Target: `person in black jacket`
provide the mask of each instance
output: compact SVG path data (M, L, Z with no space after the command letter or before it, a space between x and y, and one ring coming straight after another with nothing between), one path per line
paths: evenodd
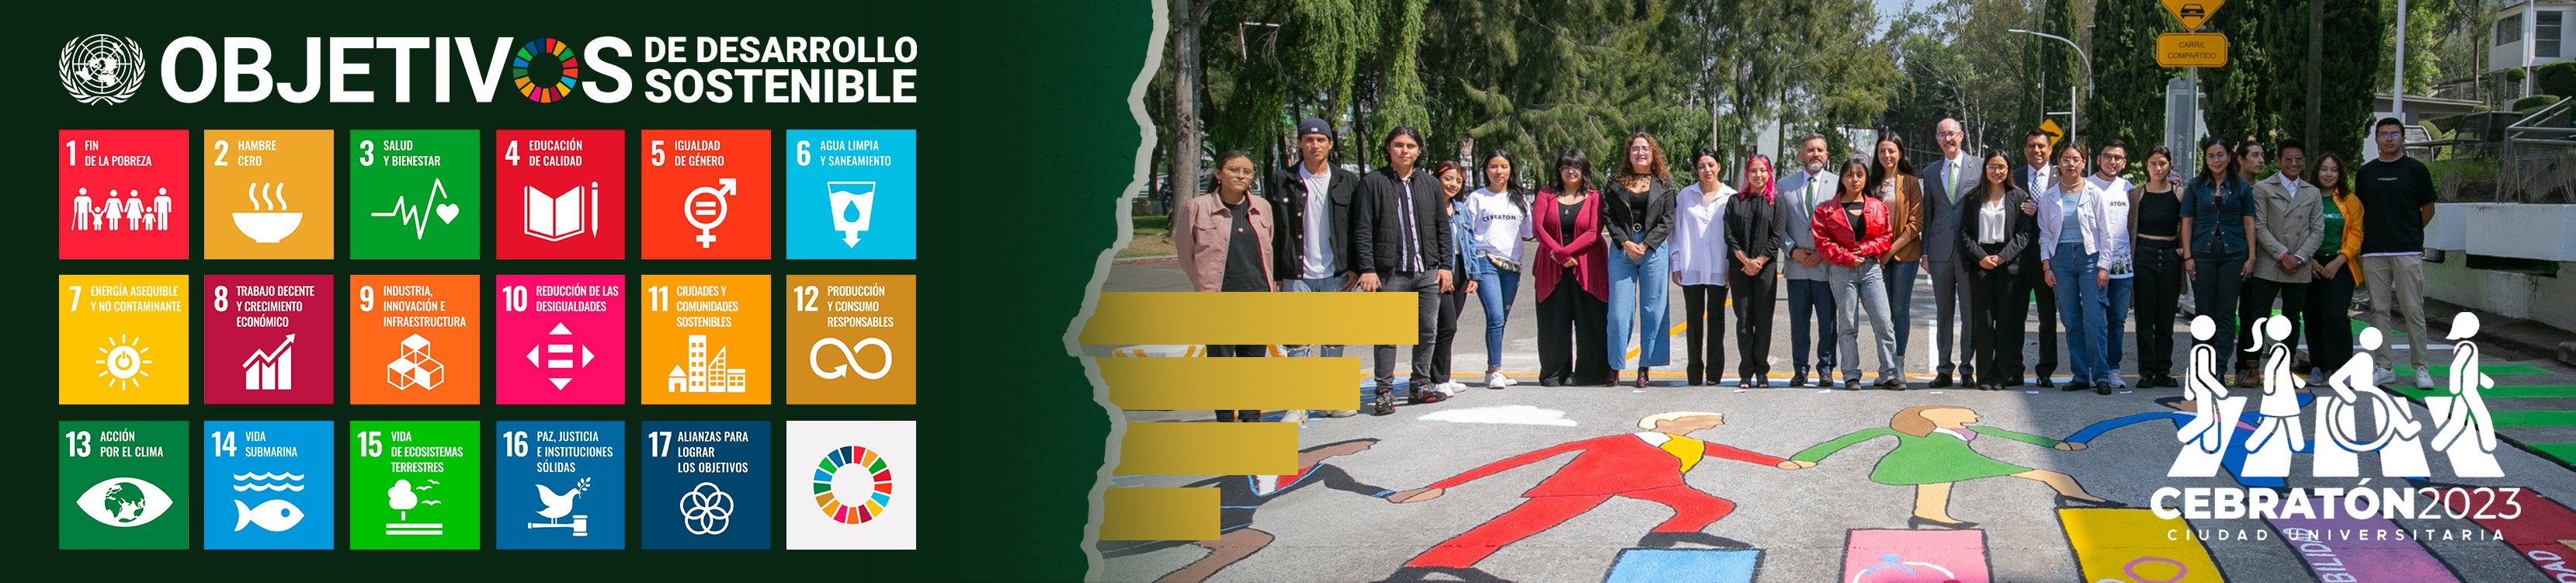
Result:
M2038 308L2038 327L2040 336L2037 349L2038 361L2029 367L2037 385L2043 388L2053 387L2053 374L2057 367L2059 325L2056 293L2053 287L2044 285L2042 269L2021 269L2020 276L2026 280L2031 299L2024 303L2035 303ZM2023 150L2027 166L2014 170L2011 175L2012 185L2026 194L2047 192L2059 172L2049 163L2051 144L2050 134L2036 129L2025 135ZM2011 354L1999 357L2002 363L2016 367L2012 375L2006 377L2005 386L2022 385L2020 374L2021 357L2017 348ZM2022 205L2023 215L2035 218L2037 207L2034 203ZM2016 319L2014 326L2017 330L2021 326Z
M1383 144L1389 164L1364 177L1356 195L1352 217L1353 253L1352 269L1356 272L1358 290L1416 293L1418 342L1413 346L1409 390L1410 402L1420 404L1442 400L1438 393L1427 390L1438 381L1430 377L1440 295L1455 286L1449 259L1455 252L1444 210L1445 201L1438 181L1416 164L1423 148L1419 132L1410 126L1400 126L1392 130ZM1375 393L1373 415L1391 415L1395 345L1375 346Z
M1334 141L1331 126L1322 120L1310 118L1298 123L1299 164L1274 172L1265 188L1265 197L1273 203L1273 277L1279 278L1279 291L1300 292L1348 291L1352 287L1350 212L1360 180L1359 175L1329 163ZM1288 345L1287 352L1290 357L1318 356L1314 345ZM1345 349L1342 345L1322 345L1319 356L1340 357ZM1324 411L1329 417L1355 416L1357 410ZM1292 422L1303 412L1291 411Z
M1746 162L1742 187L1724 209L1724 241L1734 260L1728 285L1734 308L1740 389L1768 385L1768 349L1771 343L1773 315L1779 291L1779 253L1787 237L1787 217L1776 197L1773 164L1767 156L1755 155Z
M1958 256L1971 275L1969 331L1973 377L1964 380L1982 390L2001 390L2007 381L2020 378L2017 361L2028 302L2023 299L2032 290L2025 274L2038 272L2037 254L2031 243L2040 233L2036 220L2018 209L2030 196L2009 182L2010 161L2001 151L1991 151L1982 157L1984 179L1957 205Z
M1610 384L1617 385L1619 370L1625 367L1630 337L1634 333L1639 351L1635 387L1648 387L1651 367L1670 364L1669 286L1670 250L1663 244L1670 235L1676 190L1670 186L1667 163L1658 141L1642 130L1627 138L1625 152L1604 191L1604 221L1610 234L1609 296L1607 359L1611 371Z

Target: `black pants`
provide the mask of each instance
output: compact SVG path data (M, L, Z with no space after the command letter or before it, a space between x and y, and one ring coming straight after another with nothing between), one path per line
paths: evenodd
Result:
M1779 291L1778 262L1770 261L1757 275L1746 275L1739 271L1730 271L1728 289L1731 295L1736 319L1735 329L1738 351L1738 371L1740 378L1760 383L1767 383L1769 349L1772 337L1772 326Z
M2353 334L2350 327L2349 308L2355 284L2352 275L2358 263L2348 262L2333 278L2316 279L2306 286L2304 313L2305 342L2308 347L2312 365L2331 374L2355 355Z
M2059 344L2058 299L2052 286L2046 285L2045 274L2030 274L2035 270L2045 272L2045 268L2025 267L2024 278L2037 310L2039 336L2037 350L2037 361L2031 364L2031 371L2037 380L2047 380L2058 368ZM2014 371L2017 375L2020 370L2017 366ZM2026 248L2025 252L2035 252Z
M1436 318L1440 309L1437 286L1432 273L1396 273L1384 274L1378 292L1410 293L1417 295L1417 343L1411 347L1409 388L1416 391L1426 389L1432 372L1432 351L1435 346ZM1394 385L1393 375L1397 350L1396 345L1375 345L1374 350L1374 380L1378 391L1391 391Z
M1450 381L1452 376L1452 357L1460 314L1470 297L1466 292L1465 282L1454 279L1451 292L1437 294L1439 302L1434 338L1435 344L1431 357L1431 381L1435 383Z
M2024 322L2027 314L2029 287L2026 277L2008 273L2004 265L1991 270L1969 264L1970 284L1968 330L1971 356L1963 359L1973 363L1968 381L1977 384L2001 384L2020 378Z
M1207 357L1261 357L1266 356L1268 345L1207 345ZM1215 417L1218 422L1250 422L1261 421L1262 410L1215 410Z
M2282 342L2295 346L2296 340L2301 337L2297 328L2304 328L2304 313L2307 284L2281 282L2258 277L2245 280L2246 300L2238 309L2240 351L2243 347L2261 347L2265 351L2246 355L2239 362L2261 362L2267 356L2272 340L2255 329L2252 323L2258 318L2269 317L2274 300L2279 300L2281 315L2294 323L2294 330Z
M2211 318L2216 326L2211 338L2206 341L2195 341L2194 346L2209 345L2215 350L2215 358L2222 370L2216 371L2223 377L2233 363L2242 360L2237 353L2237 303L2245 283L2242 270L2243 255L2194 254L2193 265L2196 269L2193 280L2193 289L2196 314Z
M2137 324L2136 352L2140 365L2138 372L2142 378L2170 376L2173 370L2173 332L2181 291L2189 278L2181 268L2177 242L2140 238L2135 256L2137 267L2132 295Z
M1925 261L1926 273L1932 278L1937 320L1937 353L1936 374L1945 379L1958 372L1961 380L1973 384L1974 375L1973 352L1974 337L1953 335L1973 328L1974 312L1967 307L1973 303L1973 271L1983 271L1966 259L1966 253L1957 253L1951 261ZM1959 370L1963 364L1969 370Z
M1714 384L1722 374L1725 362L1725 342L1727 287L1718 285L1683 285L1682 290L1685 306L1681 319L1686 327L1687 372L1686 384L1691 386L1702 385L1704 377L1709 384Z
M1607 303L1585 291L1576 283L1573 269L1560 267L1556 285L1536 307L1542 381L1553 380L1560 385L1596 385L1608 381L1607 355L1602 346L1606 341Z

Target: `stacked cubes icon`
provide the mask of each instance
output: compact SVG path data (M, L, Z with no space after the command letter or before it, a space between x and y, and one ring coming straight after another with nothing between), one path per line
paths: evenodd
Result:
M414 333L402 342L403 352L400 358L388 364L386 380L400 391L416 387L426 390L435 389L445 381L445 370L442 364L431 356L430 340Z

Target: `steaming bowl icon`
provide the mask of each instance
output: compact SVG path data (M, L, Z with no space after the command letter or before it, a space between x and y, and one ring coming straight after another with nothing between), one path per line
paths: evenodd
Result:
M256 243L276 243L281 239L292 234L299 226L304 212L237 212L232 214L234 224L243 234L252 238Z
M246 193L254 209L267 209L261 212L238 212L232 213L234 223L239 231L259 243L275 243L294 232L300 224L303 212L275 212L287 209L282 183L252 183Z

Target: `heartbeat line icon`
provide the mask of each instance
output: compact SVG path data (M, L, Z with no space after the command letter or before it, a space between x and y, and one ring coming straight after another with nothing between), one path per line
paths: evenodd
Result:
M444 191L443 180L434 179L431 191L422 205L406 205L406 197L398 195L393 211L369 213L374 217L393 217L414 228L416 240L425 238L425 232L429 224L427 215L433 211L441 220L442 224L451 223L460 211L456 204L436 204L440 198L453 198Z

